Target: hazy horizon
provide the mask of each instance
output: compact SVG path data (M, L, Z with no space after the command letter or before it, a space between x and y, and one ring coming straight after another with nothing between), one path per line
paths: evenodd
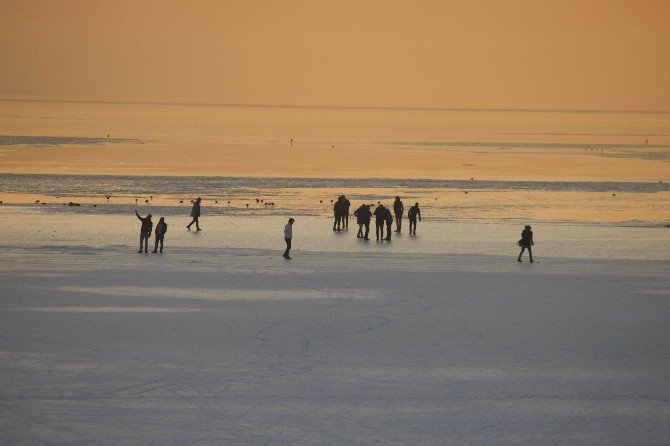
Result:
M0 7L0 97L8 99L33 99L158 103L370 108L536 110L591 110L670 111L670 1L496 1L352 2L265 1L129 2L43 1L4 1Z
M550 108L496 108L492 107L480 108L456 107L421 107L399 106L353 105L335 105L325 104L321 105L303 104L234 103L214 102L178 102L160 101L85 99L74 99L39 97L35 98L6 96L0 98L0 102L53 103L94 104L144 105L189 106L232 107L247 108L284 108L307 109L336 109L369 110L392 110L425 111L501 112L530 112L582 113L645 114L670 114L670 108L666 109L582 109L560 108L556 109Z

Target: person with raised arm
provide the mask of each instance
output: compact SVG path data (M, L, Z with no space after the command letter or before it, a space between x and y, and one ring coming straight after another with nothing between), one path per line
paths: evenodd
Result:
M152 217L150 213L144 218L140 216L136 209L135 211L136 217L142 222L141 226L140 235L140 248L138 253L142 253L142 247L144 243L144 252L148 254L148 239L150 238L153 226Z

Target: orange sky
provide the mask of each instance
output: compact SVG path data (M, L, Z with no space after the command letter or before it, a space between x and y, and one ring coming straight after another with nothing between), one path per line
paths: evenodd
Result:
M172 1L102 0L60 1L0 0L0 98L36 98L125 100L138 101L405 107L526 108L670 110L670 1L618 0L450 1L327 1L312 0Z

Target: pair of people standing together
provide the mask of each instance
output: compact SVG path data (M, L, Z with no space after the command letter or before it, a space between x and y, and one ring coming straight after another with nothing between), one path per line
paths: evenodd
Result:
M333 207L334 216L334 220L333 231L339 231L342 229L348 228L348 221L350 206L350 202L344 195L340 195L335 203Z
M151 236L152 228L153 228L152 215L150 214L143 218L135 211L136 216L142 223L140 233L140 245L138 253L142 253L142 249L144 245L144 252L148 254L148 241ZM167 232L167 224L165 221L164 217L161 217L155 229L155 245L152 253L157 253L160 243L160 253L162 253L165 233Z
M416 235L417 219L421 222L421 215L418 202L415 202L414 206L411 206L409 210L407 215L409 222L409 231L410 235ZM399 196L396 196L394 203L394 212L395 216L396 228L395 232L401 232L402 224L402 220L404 212L404 205Z

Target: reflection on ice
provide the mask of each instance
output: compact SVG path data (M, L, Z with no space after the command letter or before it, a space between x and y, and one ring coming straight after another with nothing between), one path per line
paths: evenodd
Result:
M222 311L217 310L197 308L165 307L115 307L77 306L71 307L63 306L61 307L35 307L17 308L17 310L24 311L51 313L178 313L212 311Z
M193 299L216 300L285 300L308 299L364 299L377 297L368 290L347 290L346 292L323 289L275 290L253 289L221 289L199 288L151 287L129 286L62 286L54 289L65 292L117 296L124 296L139 297Z

